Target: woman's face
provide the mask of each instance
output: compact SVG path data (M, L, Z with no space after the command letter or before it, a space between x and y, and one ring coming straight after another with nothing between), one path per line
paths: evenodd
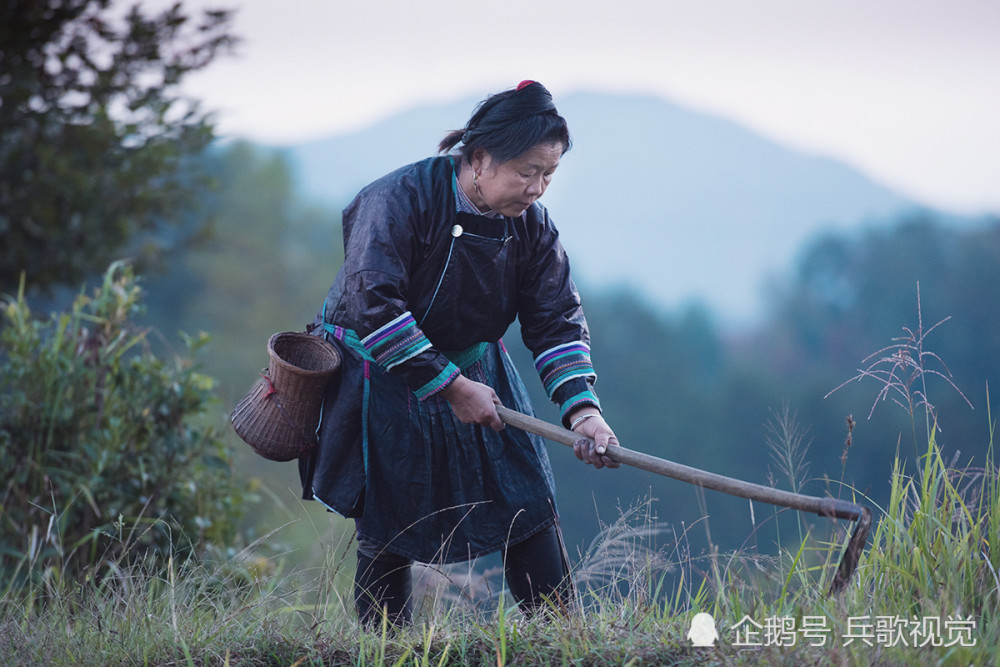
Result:
M486 151L477 152L472 161L473 172L478 174L476 193L482 201L476 203L506 216L515 217L519 216L546 191L564 150L560 142L538 143L517 157L502 163L496 163Z

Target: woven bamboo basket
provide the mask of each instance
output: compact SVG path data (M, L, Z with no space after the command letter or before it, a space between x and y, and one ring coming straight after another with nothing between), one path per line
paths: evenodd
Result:
M325 387L340 365L340 357L336 348L323 339L306 333L294 332L283 332L272 335L268 342L269 367L261 372L260 378L233 410L231 419L235 432L262 457L275 461L287 461L295 459L316 445L315 432L319 421Z

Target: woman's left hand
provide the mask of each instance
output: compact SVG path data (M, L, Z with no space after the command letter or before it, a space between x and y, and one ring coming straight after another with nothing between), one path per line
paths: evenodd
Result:
M578 459L592 465L599 469L604 467L617 468L621 465L606 454L608 448L620 445L617 438L610 427L600 414L595 412L594 416L590 417L578 423L573 432L582 437L573 445L574 453ZM585 413L573 415L574 419Z

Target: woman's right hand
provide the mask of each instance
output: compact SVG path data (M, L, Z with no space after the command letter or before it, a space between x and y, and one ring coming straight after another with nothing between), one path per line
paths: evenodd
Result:
M473 423L489 427L497 431L503 430L504 426L498 415L496 408L501 402L492 388L484 384L469 379L460 374L451 384L441 391L442 396L447 400L459 421L463 423Z

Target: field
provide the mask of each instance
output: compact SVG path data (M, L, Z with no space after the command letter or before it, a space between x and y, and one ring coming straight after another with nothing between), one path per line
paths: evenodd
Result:
M363 631L355 621L349 595L353 561L350 538L327 539L325 564L312 570L283 572L281 556L263 556L269 536L227 561L164 558L129 559L128 549L101 564L85 582L66 581L52 568L23 588L9 587L0 598L0 656L5 664L18 665L528 665L793 664L980 665L993 663L1000 647L998 563L1000 559L1000 485L992 456L983 469L957 470L943 462L931 431L925 456L916 471L895 467L890 505L877 508L869 543L845 592L830 596L827 591L846 538L845 524L829 540L806 534L797 548L770 557L752 552L693 556L678 548L653 551L645 545L662 529L636 508L607 529L574 572L581 608L553 610L543 618L523 619L487 571L429 567L417 574L415 626ZM715 622L718 637L688 632L696 613L708 613Z

